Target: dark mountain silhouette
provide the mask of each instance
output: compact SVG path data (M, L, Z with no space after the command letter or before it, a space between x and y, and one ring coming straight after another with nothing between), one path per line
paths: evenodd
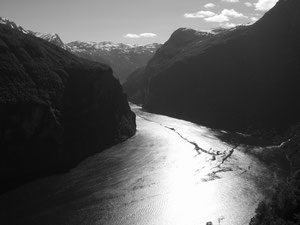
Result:
M25 34L29 34L43 39L60 47L80 57L90 60L110 65L113 69L113 75L123 84L131 73L138 68L145 66L149 60L162 45L157 43L149 44L143 46L137 45L128 45L120 43L116 44L111 42L87 42L75 41L65 44L61 39L58 34L54 33L41 33L23 29L21 26L16 25L16 23L5 18L0 17L0 24L4 24L13 29L19 30Z
M29 34L43 39L56 45L64 49L66 49L66 47L62 40L61 39L58 34L54 33L50 33L46 34L38 32L31 31L29 30L25 30L23 27L16 25L16 23L5 18L1 17L0 18L0 24L6 25L7 26L13 29L20 31L25 34Z
M142 46L134 45L127 45L121 43L117 44L110 42L99 42L101 43L91 42L88 43L86 42L75 41L70 43L66 44L67 50L81 57L98 62L104 62L108 64L112 67L114 72L114 76L119 79L121 83L124 83L132 72L138 68L145 66L149 60L155 53L157 49L161 47L161 44L150 44Z
M18 25L14 22L7 19L3 17L0 17L0 24L5 25L11 28L19 31L25 34L29 34L30 32L27 30L26 30L22 27Z
M94 153L98 152L131 136L135 133L135 115L130 109L125 95L119 82L113 77L111 68L107 65L89 61L78 57L48 42L5 25L0 24L0 145L1 157L0 161L1 175L1 192L36 177L67 170L84 158Z
M136 70L128 77L127 82L124 83L123 86L129 96L131 101L138 104L142 103L147 89L147 85L148 79L157 75L161 71L165 69L169 66L180 57L184 57L184 55L187 50L199 45L204 41L208 40L212 37L221 33L227 31L227 29L220 28L209 31L198 31L191 29L184 28L180 28L174 32L166 43L162 47L158 49L153 58L150 59L148 64L144 67L139 68Z
M284 129L299 121L300 109L299 101L300 91L299 86L300 82L300 2L296 0L281 0L255 24L247 26L240 26L217 34L203 40L194 38L196 31L191 31L185 34L186 30L179 30L174 33L169 40L155 55L138 77L139 83L138 87L133 87L138 79L131 78L124 86L132 100L142 102L144 107L151 111L186 119L212 127L244 132L255 129L267 129L274 128L278 130ZM185 38L179 38L177 44L174 40L175 33L179 33Z
M300 124L297 124L289 129L289 138L278 146L274 146L269 154L270 149L264 151L264 153L267 157L268 161L274 162L274 158L279 162L285 160L288 162L288 166L284 166L285 172L285 178L274 187L272 192L272 196L267 200L260 202L257 207L255 216L251 220L250 225L258 225L281 224L296 225L300 224L300 216L299 218L300 210L300 153ZM282 167L282 163L281 166L277 165L276 169Z

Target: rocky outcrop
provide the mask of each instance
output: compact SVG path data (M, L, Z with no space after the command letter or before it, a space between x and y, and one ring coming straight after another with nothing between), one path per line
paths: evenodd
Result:
M300 46L300 2L296 0L281 0L255 24L247 26L240 26L213 36L202 41L194 40L180 48L172 59L165 59L164 65L160 64L161 59L157 58L158 54L162 55L166 44L159 50L146 67L139 91L143 95L142 102L144 107L151 111L189 120L208 126L227 130L244 132L257 129L270 129L283 130L299 121L300 107L298 99L299 94Z
M113 77L111 68L106 65L81 59L62 49L41 39L28 35L0 24L0 144L1 192L34 178L58 172L67 170L84 158L126 139L135 133L135 115L130 109L125 95L119 82Z

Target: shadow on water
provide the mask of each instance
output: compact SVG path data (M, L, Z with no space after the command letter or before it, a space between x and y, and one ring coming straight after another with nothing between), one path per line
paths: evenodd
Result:
M194 124L200 127L204 127L211 135L230 146L239 146L238 150L249 155L253 156L262 162L273 171L278 175L278 179L286 179L290 173L290 163L286 157L284 149L280 148L280 144L274 146L274 140L268 139L258 136L253 135L227 131L220 129L213 128L209 128L193 122L190 123ZM139 106L131 105L138 108L141 114L144 114L148 116L148 118L156 115L150 113L145 109Z
M183 225L209 224L236 225L248 225L258 203L263 199L270 190L273 180L273 175L269 167L253 156L244 152L244 146L235 144L242 135L234 135L221 130L215 130L185 121L146 112L135 105L130 105L137 116L138 131L135 136L128 140L91 157L85 160L68 173L33 182L5 195L0 197L0 218L8 224L78 224L137 225L141 224L145 225L162 224ZM261 148L256 152L249 147L250 154L260 154Z
M220 140L229 144L234 145L238 144L247 146L256 147L266 147L271 145L274 143L270 140L268 140L261 137L256 137L249 134L244 134L242 133L225 131L221 129L213 128L209 128L201 124L193 122L190 122L200 127L204 127L214 133L216 138L220 139ZM130 106L134 108L138 108L141 113L147 113L148 117L152 115L153 112L149 111L141 106L142 105L136 105L130 102ZM168 115L156 113L154 114L159 115L168 116ZM187 120L181 119L185 121ZM181 120L180 118L177 119Z
M252 136L248 134L244 134L235 132L229 132L221 130L217 130L215 129L214 131L216 135L216 137L223 141L234 145L238 143L238 144L243 145L254 147L266 147L272 145L272 142L268 140L261 138Z

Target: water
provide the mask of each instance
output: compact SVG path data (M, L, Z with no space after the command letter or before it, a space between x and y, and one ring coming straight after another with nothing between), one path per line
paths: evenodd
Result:
M273 178L271 171L257 159L244 153L241 146L233 150L234 147L218 139L214 131L189 122L168 117L144 112L138 106L132 106L137 115L137 134L127 141L104 151L87 159L67 174L45 178L26 185L14 191L0 197L0 224L69 224L142 225L203 225L210 220L213 224L232 225L239 225L248 224L258 203L263 199L265 194L270 190ZM195 149L195 145L200 148L199 153Z

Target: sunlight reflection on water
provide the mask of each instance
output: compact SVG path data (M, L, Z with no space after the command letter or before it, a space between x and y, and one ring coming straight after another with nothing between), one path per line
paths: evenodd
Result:
M168 194L168 205L164 208L166 209L165 213L168 220L172 221L172 224L178 225L187 224L185 225L194 224L202 224L206 221L210 221L211 219L215 217L215 211L218 204L215 197L216 195L216 183L211 182L201 183L196 179L195 172L195 165L194 158L191 158L190 154L185 154L186 152L182 151L182 154L180 154L180 164L175 170L169 171L168 182L167 180L169 193Z
M192 145L185 143L180 143L178 135L174 134L167 138L174 138L168 146L167 157L170 161L163 172L161 178L157 178L165 184L158 187L158 193L165 193L158 196L154 202L163 202L163 204L149 206L157 209L156 219L151 218L146 224L192 225L203 224L211 220L214 224L229 225L246 225L253 214L257 203L262 198L262 194L258 192L255 181L239 176L239 170L243 167L248 167L249 161L249 157L237 152L235 161L236 165L231 165L238 170L231 172L231 168L225 173L221 172L216 178L204 181L212 171L221 170L221 168L213 168L219 163L211 161L211 156L203 153L195 157L196 153ZM228 151L231 147L219 141L210 130L185 121L175 120L168 117L151 114L149 118L161 124L174 128L190 140L196 141L199 146L205 149L212 147L217 150ZM146 112L143 116L147 116Z
M206 225L207 221L212 221L214 225L247 225L252 216L257 204L263 197L262 191L258 189L258 184L266 189L271 178L269 170L254 158L237 150L222 166L218 167L222 159L221 155L212 160L212 155L204 153L197 155L193 145L179 136L174 129L184 137L198 144L202 148L228 152L231 146L217 139L212 130L185 121L163 116L141 112L139 107L136 108L138 131L136 135L127 141L115 146L87 159L70 172L60 177L47 178L28 185L7 196L3 199L5 207L12 214L6 215L10 222L19 218L10 215L18 215L20 210L30 223L14 223L18 224L63 224L81 225L85 224L114 225ZM170 130L164 126L175 128ZM146 117L143 120L139 115ZM36 210L40 214L35 214Z

